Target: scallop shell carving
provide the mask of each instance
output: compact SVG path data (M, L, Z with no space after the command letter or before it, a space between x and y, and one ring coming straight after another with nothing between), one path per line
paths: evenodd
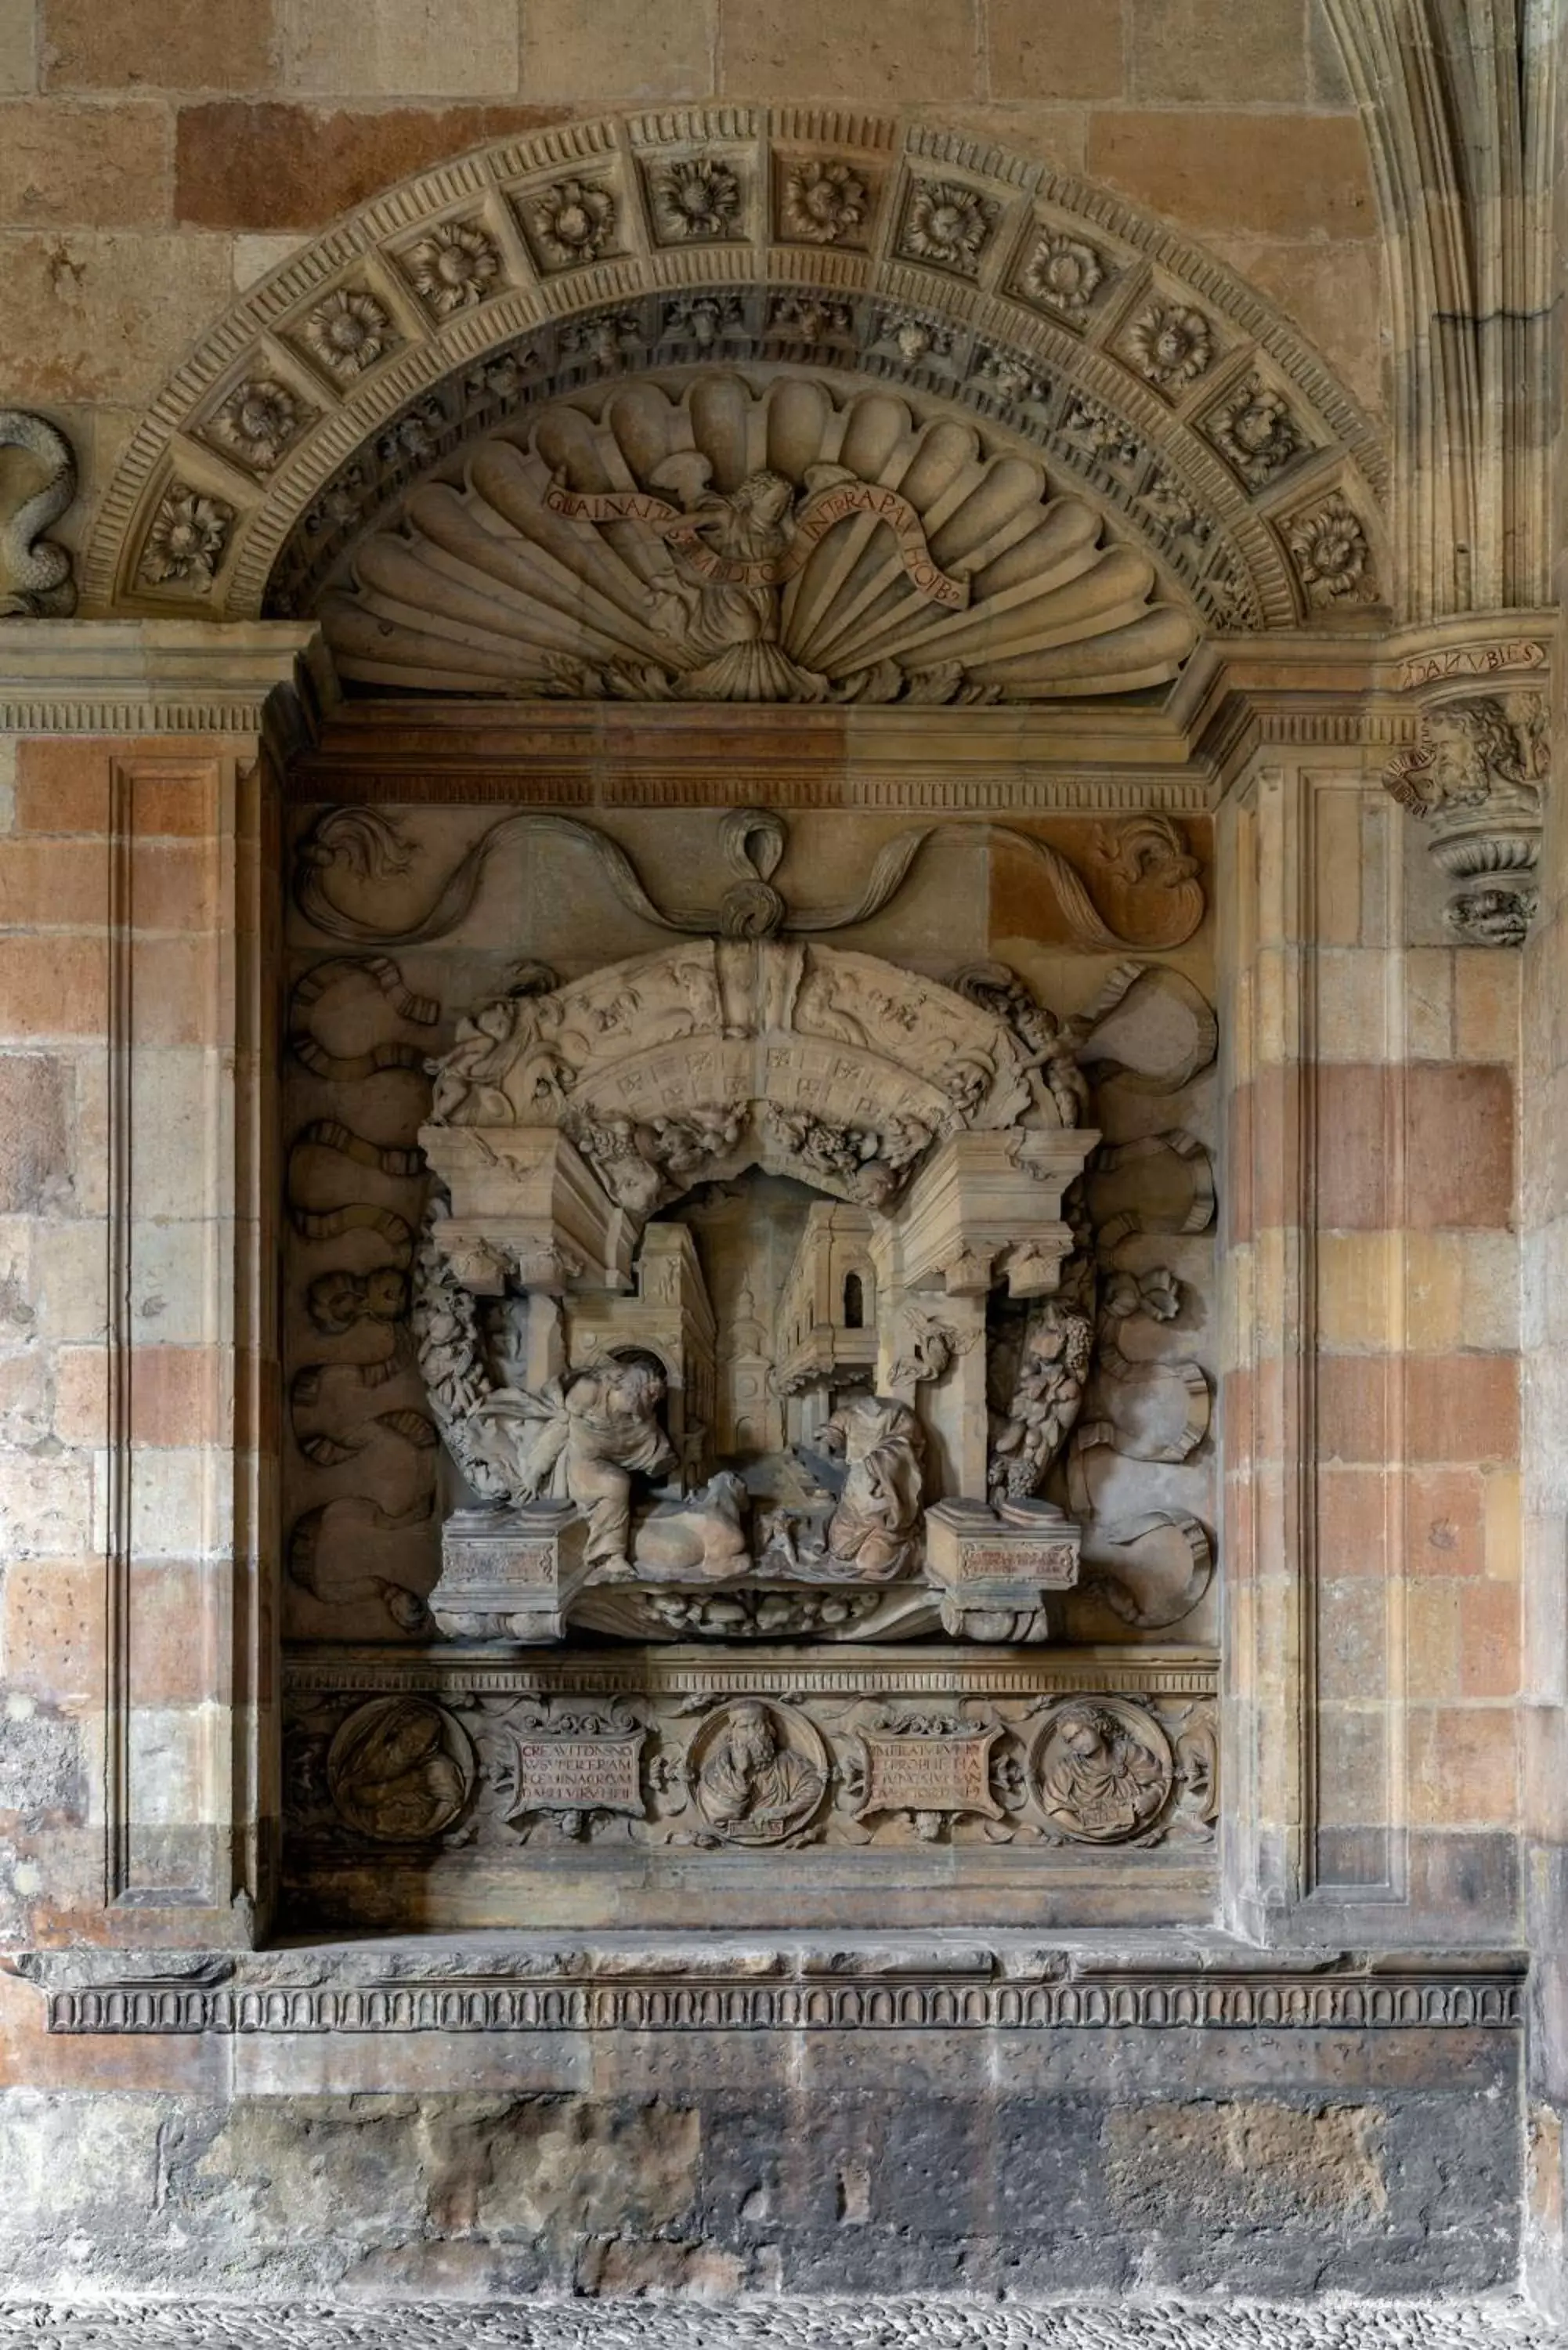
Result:
M919 419L903 399L877 389L837 404L817 381L784 378L759 393L735 376L702 378L680 396L649 381L618 390L597 411L564 400L543 411L526 438L491 438L470 452L464 484L431 480L407 494L399 523L360 545L352 585L325 599L322 617L342 674L370 686L467 694L726 702L1014 702L1134 691L1172 679L1196 639L1189 614L1158 598L1154 566L1135 549L1102 544L1102 517L1080 496L1056 494L1033 459L988 449L972 425L945 414Z

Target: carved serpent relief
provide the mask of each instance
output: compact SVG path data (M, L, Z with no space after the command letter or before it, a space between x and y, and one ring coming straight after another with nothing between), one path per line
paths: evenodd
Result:
M859 895L822 908L792 908L771 882L784 847L784 820L774 811L746 808L720 818L721 853L740 879L715 905L658 905L646 890L630 858L604 831L584 821L549 812L524 810L490 826L447 876L421 918L402 924L379 924L339 903L328 877L364 886L400 878L412 867L414 848L384 811L366 806L326 811L299 845L294 864L294 897L303 917L324 936L359 945L402 948L447 938L474 910L488 865L502 848L514 842L560 840L587 850L601 879L622 907L661 931L726 937L816 936L867 923L894 902L924 848L943 841L997 842L1025 858L1043 877L1076 946L1093 951L1168 951L1189 940L1202 921L1206 897L1179 826L1165 816L1145 816L1108 823L1099 829L1096 858L1129 895L1147 892L1136 934L1121 935L1100 915L1083 875L1052 844L1004 824L944 821L903 831L878 851Z
M0 448L19 451L44 469L44 481L19 499L8 494L0 517L0 618L67 618L76 609L77 591L69 552L44 536L67 512L76 494L78 476L74 454L66 436L47 419L27 411L0 408Z

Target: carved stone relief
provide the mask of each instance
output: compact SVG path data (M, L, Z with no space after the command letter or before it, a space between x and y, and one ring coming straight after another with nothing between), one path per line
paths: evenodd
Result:
M1012 457L1031 455L1161 568L1161 590L1226 629L1288 627L1351 594L1342 556L1326 562L1322 524L1343 504L1361 530L1354 595L1374 597L1386 459L1378 432L1286 322L1216 259L1108 192L918 121L797 108L774 120L719 107L576 123L496 143L414 178L295 255L237 302L149 411L109 487L85 564L93 609L200 610L204 618L307 611L369 529L394 524L393 503L458 452L611 377L729 365L752 389L847 372L993 435ZM150 542L167 499L192 494L227 507L225 561L167 567ZM1275 403L1314 463L1313 499L1282 515L1277 481L1288 436ZM1221 365L1261 390L1225 428L1203 390ZM720 466L711 486L726 498L771 457L762 444L739 470ZM581 486L609 494L649 487L635 467ZM1085 440L1083 417L1103 414L1103 445Z
M893 395L876 390L840 404L823 385L779 382L759 394L734 377L702 381L682 400L649 383L592 409L571 402L543 411L525 440L494 438L472 451L463 486L436 483L411 493L395 527L359 545L350 583L327 596L322 613L343 674L380 687L569 697L732 702L974 702L1129 691L1169 679L1194 641L1188 616L1158 598L1153 567L1127 549L1106 545L1093 507L1057 494L1036 466L988 450L972 432L919 420ZM677 330L712 342L728 331L724 307L706 296L681 307ZM766 449L768 462L737 472L728 453L742 444Z
M1543 693L1532 690L1444 698L1423 711L1419 743L1414 751L1398 754L1385 774L1386 787L1426 827L1431 858L1450 882L1447 922L1469 944L1521 945L1537 907L1535 882L1550 749L1547 705Z
M1068 1855L1119 1847L1207 1850L1217 1814L1213 1696L1137 1689L1074 1690L1069 1684L985 1688L984 1668L968 1669L962 1688L939 1698L888 1694L889 1673L795 1674L777 1657L757 1660L739 1690L718 1669L634 1690L611 1670L524 1678L514 1668L483 1672L455 1659L413 1687L405 1675L360 1673L355 1693L335 1688L330 1664L294 1669L285 1761L292 1836L306 1867L366 1848L442 1849L481 1866L523 1846L543 1857L556 1849L782 1853L941 1845ZM396 1684L365 1695L378 1678Z
M380 811L358 807L320 816L299 843L294 885L301 922L341 949L302 964L289 1023L300 1109L288 1156L289 1216L304 1256L288 1419L302 1472L287 1555L292 1586L319 1631L352 1621L372 1635L558 1644L575 1627L628 1640L1038 1640L1081 1622L1097 1638L1162 1629L1202 1609L1214 1562L1202 1518L1210 1387L1182 1343L1214 1200L1207 1151L1163 1109L1213 1058L1213 1014L1179 970L1122 963L1077 1012L1057 1014L1005 963L962 964L940 981L823 942L836 929L877 923L913 886L937 837L1028 862L1064 933L1090 952L1188 938L1204 908L1192 858L1167 819L1091 828L1074 858L1033 832L952 821L886 834L862 878L836 856L836 902L782 891L783 819L744 809L718 820L729 887L657 898L611 836L577 819L526 810L492 824L431 879ZM533 960L503 970L503 993L453 1004L441 942L502 911L486 881L514 847L590 861L621 918L677 943L568 980ZM686 1197L739 1200L729 1251L752 1249L747 1170L765 1170L792 1218L771 1261L713 1257ZM1110 927L1089 892L1110 888L1125 931Z
M10 494L0 515L0 618L66 618L75 610L77 594L68 552L47 539L47 531L67 511L76 494L77 473L73 451L60 430L41 415L19 410L0 408L0 449L21 452L35 470L42 469L43 480L19 498Z
M690 1898L741 1922L780 1898L801 1921L877 1924L888 1897L861 1856L940 1855L949 1915L1037 1920L1044 1885L1071 1915L1198 1918L1211 1899L1217 1793L1207 1341L1214 1198L1201 838L1152 816L1029 824L758 811L606 816L363 806L312 812L295 842L286 1135L287 1871L294 1916L374 1923L522 1921L544 1886L560 1919L664 1922Z

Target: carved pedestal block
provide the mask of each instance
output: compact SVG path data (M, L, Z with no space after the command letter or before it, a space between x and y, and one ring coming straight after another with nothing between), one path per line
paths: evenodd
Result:
M926 1577L941 1594L941 1623L950 1635L984 1641L1043 1640L1054 1636L1052 1596L1075 1587L1079 1578L1082 1530L1052 1504L1043 1502L1006 1503L1000 1512L959 1500L935 1504L926 1513Z
M453 1514L443 1530L441 1575L427 1604L437 1627L451 1638L504 1639L524 1645L560 1641L566 1637L568 1607L586 1577L586 1523L572 1504L543 1502L513 1511L462 1511Z

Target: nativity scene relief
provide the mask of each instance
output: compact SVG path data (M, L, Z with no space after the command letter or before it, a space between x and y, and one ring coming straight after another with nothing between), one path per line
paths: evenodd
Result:
M996 1658L1070 1654L1085 1638L1137 1643L1206 1616L1215 1559L1205 1520L1210 1379L1167 1325L1202 1323L1214 1193L1208 1146L1166 1109L1196 1107L1217 1043L1211 1010L1178 961L1119 946L1070 858L1035 835L947 824L883 841L859 898L796 909L770 879L785 847L783 819L749 809L719 819L733 885L709 907L668 905L607 835L569 817L511 815L474 837L422 915L395 930L361 913L387 819L329 812L301 842L296 900L314 929L378 948L384 972L432 969L507 854L589 847L623 907L673 939L568 972L535 956L493 963L499 983L452 1006L445 1048L418 1055L427 1103L403 1149L374 1162L407 1183L399 1210L296 1210L296 1230L327 1234L358 1211L403 1262L305 1293L317 1328L392 1315L386 1383L417 1397L434 1481L407 1507L328 1499L296 1519L290 1572L317 1624L377 1598L394 1631L423 1640L429 1668L368 1667L376 1706L417 1689L443 1778L480 1685L538 1710L553 1770L585 1735L617 1757L614 1802L545 1804L545 1815L636 1817L622 1765L669 1711L664 1700L613 1694L679 1658L705 1690L678 1770L687 1834L727 1847L817 1837L839 1814L846 1836L945 1835L965 1819L1011 1842ZM1084 1845L1153 1835L1196 1752L1188 1725L1130 1700L1137 1664L1106 1679L1050 1667L1036 1694L1035 1836L1066 1806ZM831 938L871 934L935 835L1021 865L1070 931L1071 1009L990 954L929 969ZM1204 912L1193 861L1174 825L1147 817L1107 831L1099 849L1179 951ZM852 1763L821 1706L798 1707L789 1690L837 1656L866 1719ZM897 1699L922 1655L970 1695L910 1730ZM318 1171L350 1155L351 1130L317 1118L303 1127ZM421 1586L395 1562L405 1528L437 1548ZM296 1686L320 1690L334 1673L321 1647L296 1651ZM1181 1670L1199 1696L1213 1679L1202 1655ZM493 1771L472 1721L473 1772ZM909 1801L877 1796L889 1769Z

